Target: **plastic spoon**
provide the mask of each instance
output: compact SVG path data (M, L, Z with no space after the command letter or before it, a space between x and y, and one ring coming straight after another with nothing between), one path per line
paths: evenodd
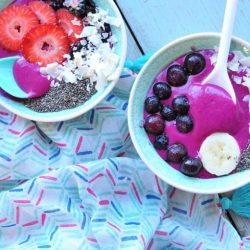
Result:
M213 70L202 83L203 84L211 84L216 85L222 88L229 93L234 103L236 103L236 96L231 82L228 75L227 69L227 65L228 57L230 46L232 34L237 7L238 0L227 0L225 11L223 24L222 31L219 48L217 62L214 69Z
M9 94L18 98L28 98L28 94L23 91L17 84L14 77L13 72L13 70L14 64L19 57L15 57L9 57L1 59L0 60L0 86L3 90Z
M49 91L50 87L50 82L46 76L41 76L39 66L30 64L23 58L16 56L10 57L0 59L0 87L6 92L11 95L15 97L24 99L26 98L30 98L42 96L44 94ZM14 75L15 70L19 74Z

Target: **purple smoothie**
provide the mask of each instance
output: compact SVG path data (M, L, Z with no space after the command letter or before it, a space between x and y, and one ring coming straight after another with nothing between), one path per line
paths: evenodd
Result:
M189 99L190 107L189 113L193 119L194 125L193 130L187 134L181 133L176 129L175 121L165 122L165 132L169 137L169 145L176 143L182 143L187 149L188 155L192 157L198 157L198 153L201 145L205 138L211 134L217 132L226 132L233 136L238 142L241 152L246 148L249 137L249 130L248 126L249 122L249 113L248 102L242 100L244 97L249 94L248 88L244 86L234 83L233 76L242 76L243 72L239 73L230 71L228 72L234 88L237 98L237 105L234 104L227 93L221 88L211 84L201 85L201 83L212 70L214 68L209 59L215 52L214 50L208 49L206 50L198 51L206 58L206 67L200 74L189 76L188 82L183 87L172 87L172 94L170 98L166 100L161 100L162 104L166 104L171 106L172 99L180 95L184 95ZM170 64L159 73L155 79L152 86L146 96L154 96L152 89L154 84L161 81L165 82L168 67L174 64L183 64L186 55L180 57ZM196 177L201 178L214 178L215 176L202 169ZM166 161L166 150L157 150L158 154ZM148 133L149 138L152 143L154 142L154 136L149 134ZM179 168L179 164L171 164L171 166L178 170ZM145 110L144 115L144 119L149 115ZM232 54L228 60L232 60L233 56Z
M13 74L16 81L19 86L22 90L27 93L29 98L32 98L41 96L48 92L50 88L50 80L48 80L47 76L41 74L40 71L40 67L37 65L28 63L25 59L21 57L21 58L16 61L13 68Z

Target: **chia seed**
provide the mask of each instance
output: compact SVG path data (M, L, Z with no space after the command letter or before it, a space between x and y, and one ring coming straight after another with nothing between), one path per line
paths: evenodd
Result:
M95 83L92 85L88 78L75 83L70 83L60 82L60 85L56 87L51 87L49 91L43 96L36 98L24 100L21 101L25 106L37 112L45 113L46 112L55 112L74 108L82 104L88 100L93 95L97 92L95 88Z
M236 169L236 172L240 172L245 170L250 169L250 141L249 139L248 144L246 148L243 152L241 156L240 160Z

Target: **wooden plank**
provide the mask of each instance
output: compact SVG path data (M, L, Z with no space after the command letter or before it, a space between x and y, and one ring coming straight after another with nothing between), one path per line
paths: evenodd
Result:
M133 37L132 36L132 35L127 26L126 25L127 37L128 42L127 57L129 59L134 60L141 56L142 54L135 41Z
M146 53L157 50L168 42L185 35L197 32L208 32L206 31L220 32L224 13L225 4L225 0L154 0L138 0L134 1L130 0L117 0L122 11L126 17L129 24L143 49ZM250 40L249 32L250 22L249 14L250 12L250 4L249 0L241 0L239 3L234 32L234 34L246 40Z
M142 55L142 52L138 46L136 41L135 40L133 36L134 34L131 33L131 28L129 27L128 26L127 20L122 11L120 7L116 1L114 1L119 9L120 9L121 13L122 14L126 25L127 39L127 58L133 60L135 60L136 59Z

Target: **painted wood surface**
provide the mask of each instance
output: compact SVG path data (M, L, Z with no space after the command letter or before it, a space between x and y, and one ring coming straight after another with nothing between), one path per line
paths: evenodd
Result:
M115 0L121 11L127 24L128 38L128 58L134 59L141 55L141 53L146 53L158 50L162 46L171 41L182 36L198 32L220 32L222 24L225 4L227 0ZM234 35L238 36L250 42L250 0L239 0L238 8L234 30ZM231 212L230 212L227 217L236 228L241 236L250 236L250 219L243 218Z
M185 35L198 32L220 32L224 14L225 0L116 0L141 46L146 53L157 50L168 42ZM239 0L238 8L234 30L234 35L250 41L250 0Z

